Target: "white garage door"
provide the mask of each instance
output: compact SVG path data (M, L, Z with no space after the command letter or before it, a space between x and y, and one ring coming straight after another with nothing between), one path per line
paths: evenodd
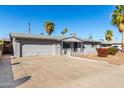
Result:
M50 45L44 44L43 45L39 44L23 44L22 47L22 56L29 56L42 55L49 55L53 54L54 50L54 45Z

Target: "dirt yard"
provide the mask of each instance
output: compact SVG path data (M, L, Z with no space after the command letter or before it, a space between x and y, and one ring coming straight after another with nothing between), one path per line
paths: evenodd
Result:
M97 54L94 54L90 55L92 54L88 55L81 55L77 57L92 59L101 61L105 61L111 64L118 65L123 65L124 63L124 54L120 53L119 53L115 55L110 55L107 57L98 57Z
M98 87L96 88L103 87L124 87L124 66L118 66L106 63L104 63L96 61L87 60L69 57L59 56L38 56L34 57L25 57L17 59L11 59L11 63L16 65L12 65L13 73L15 81L16 80L20 80L20 78L23 78L23 80L18 87L23 87L23 88L27 87L29 88L33 87L44 88L55 88L59 87L61 88L65 88L76 87L74 88L83 87L92 87L90 88ZM28 79L24 80L25 77L30 77L29 81Z

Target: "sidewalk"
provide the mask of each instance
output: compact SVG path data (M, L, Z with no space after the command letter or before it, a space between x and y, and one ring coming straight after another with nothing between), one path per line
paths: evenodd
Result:
M12 66L16 66L17 65L12 65L11 62L10 55L3 55L1 60L0 63L0 88L12 88L17 87L30 80L30 77L25 75L26 76L19 77L16 79L14 79L13 70L12 71ZM22 72L18 70L17 74L18 73L22 73Z
M0 88L10 88L14 87L14 86L13 79L14 81L13 76L12 69L10 59L10 55L4 55L1 60L0 63Z

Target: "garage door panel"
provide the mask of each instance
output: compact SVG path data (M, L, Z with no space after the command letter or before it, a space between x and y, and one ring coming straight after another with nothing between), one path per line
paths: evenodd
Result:
M22 49L22 56L27 56L40 55L46 55L53 54L53 45L50 45L46 44L48 45L42 44L44 45L36 44L23 44Z

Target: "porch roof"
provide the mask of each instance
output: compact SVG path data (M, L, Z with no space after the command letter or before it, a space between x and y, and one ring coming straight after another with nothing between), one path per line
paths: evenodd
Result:
M102 43L100 41L92 39L81 39L85 42L91 42L92 43L93 42L98 43Z
M83 42L83 40L74 36L70 36L72 37L69 37L61 39L61 41L68 42Z

